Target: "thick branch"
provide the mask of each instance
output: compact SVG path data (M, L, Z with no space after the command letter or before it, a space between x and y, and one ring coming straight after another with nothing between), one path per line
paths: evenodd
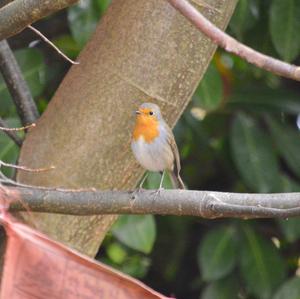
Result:
M219 46L223 48L227 51L235 54L239 56L249 62L261 68L284 77L299 81L300 81L300 67L286 63L282 61L263 54L254 50L251 48L239 42L218 28L207 19L186 0L167 0L173 6L188 19L203 33Z
M0 8L4 6L13 1L14 0L0 0Z
M23 126L34 122L38 117L38 112L34 101L32 97L28 86L24 78L12 51L11 50L6 40L2 40L4 41L0 41L0 70L4 78L11 95L14 101L19 115L21 119Z
M66 7L76 3L79 0L50 0L15 0L0 9L0 40L1 40L18 33L34 22L42 18Z
M122 214L140 214L181 215L196 216L206 218L232 217L241 218L283 218L300 216L300 193L266 194L252 194L232 193L205 191L171 190L164 190L157 194L153 190L137 192L115 191L94 191L70 190L39 188L13 187L2 186L0 189L0 198L12 201L11 210L16 211L24 210L28 207L31 211L40 212L79 215Z

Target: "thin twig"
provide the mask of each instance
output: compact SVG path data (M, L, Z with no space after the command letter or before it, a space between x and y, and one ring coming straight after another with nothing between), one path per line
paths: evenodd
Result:
M227 51L239 56L249 62L261 68L284 77L299 81L300 81L300 67L282 61L263 54L239 42L218 28L207 19L195 8L186 0L168 0L169 3L182 14L204 34L219 46L223 48Z
M11 210L16 211L24 210L24 206L20 202L24 202L32 212L60 213L58 214L83 215L116 214L148 214L171 215L183 216L184 215L208 218L233 217L238 218L284 218L300 216L300 193L262 194L249 194L205 191L173 190L164 190L157 194L151 190L147 190L138 192L126 191L105 191L89 190L89 191L48 188L33 188L18 187L2 185L0 189L0 198L7 199L11 203Z
M28 28L35 32L38 35L48 44L53 48L54 48L56 52L69 62L72 64L76 65L80 63L75 61L74 61L71 59L65 54L56 46L45 36L38 30L32 26L30 25L29 24Z
M56 168L53 166L48 167L44 168L31 168L24 166L17 165L4 162L0 160L0 169L2 165L6 167L18 169L23 171L32 172L43 172L48 171Z
M11 138L19 147L21 146L23 141L22 140L15 132L15 130L11 130L11 128L8 128L6 123L0 116L0 130L4 131L10 139Z
M13 53L10 48L6 40L2 40L4 41L0 41L0 69L2 73L8 88L16 106L18 114L20 116L23 126L35 122L39 115L34 101L32 97L28 86L24 78L16 60Z
M21 127L15 128L10 128L5 126L5 124L4 120L3 119L2 121L0 117L0 125L2 122L4 125L2 126L1 124L0 130L7 132L14 131L21 131L26 130L28 129L36 126L36 124L34 123Z

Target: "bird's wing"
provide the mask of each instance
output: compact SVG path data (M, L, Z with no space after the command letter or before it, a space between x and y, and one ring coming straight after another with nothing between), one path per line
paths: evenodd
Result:
M173 134L170 128L168 127L167 126L168 132L168 141L171 148L172 152L174 156L175 163L174 164L174 168L173 170L176 175L180 175L179 174L181 167L180 162L180 158L176 142Z

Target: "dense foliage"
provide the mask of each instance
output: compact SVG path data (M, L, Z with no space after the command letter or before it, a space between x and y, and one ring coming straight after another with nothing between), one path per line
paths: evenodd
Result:
M145 281L151 286L167 294L173 293L178 298L226 299L243 298L284 298L299 299L300 285L299 271L300 219L274 220L206 220L180 217L157 217L149 216L122 216L108 235L98 255L99 259ZM218 50L204 77L196 91L190 104L174 130L182 158L182 177L190 189L213 190L236 192L285 192L300 191L300 94L299 83L285 80L256 68L222 50ZM300 63L300 3L296 0L239 0L237 8L228 28L228 32L244 43L262 52L293 63ZM35 35L25 32L12 38L10 42L41 113L43 112L68 68L68 63L64 61L43 43L30 44ZM99 19L109 4L108 0L86 0L66 11L41 21L36 25L70 57L76 57L92 33ZM1 116L13 127L20 123L4 82L0 77ZM16 163L19 148L1 132L0 139L0 160ZM157 188L160 176L152 173L147 182L148 188ZM170 182L166 180L165 187L170 189Z

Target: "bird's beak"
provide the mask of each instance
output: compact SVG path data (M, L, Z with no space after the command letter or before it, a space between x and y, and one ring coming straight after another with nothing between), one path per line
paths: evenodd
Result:
M136 115L138 115L142 113L138 110L136 111L135 112Z

